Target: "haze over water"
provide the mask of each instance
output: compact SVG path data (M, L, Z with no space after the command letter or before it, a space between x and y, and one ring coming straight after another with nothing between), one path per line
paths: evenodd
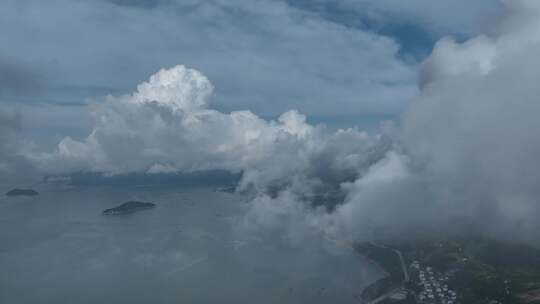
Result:
M240 233L238 227L244 212L245 198L240 195L213 191L210 187L179 188L154 186L126 187L68 187L60 185L40 185L40 196L19 198L1 196L0 202L0 303L128 303L215 303L219 302L296 303L300 302L325 303L331 302L354 303L356 294L373 279L369 265L349 250L330 250L314 243L295 244L279 233ZM128 215L114 216L102 216L101 211L131 199L155 202L156 208Z

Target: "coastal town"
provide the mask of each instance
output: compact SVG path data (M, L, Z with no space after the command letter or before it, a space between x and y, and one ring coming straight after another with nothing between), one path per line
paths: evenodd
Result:
M356 251L384 270L384 276L370 285L362 292L361 303L372 304L398 303L405 304L467 304L471 303L490 304L515 303L540 303L540 250L531 247L517 244L510 244L480 238L476 239L461 239L427 240L412 242L397 242L392 245L370 242L355 246Z
M416 284L417 292L415 292L417 298L417 302L423 304L457 304L457 293L448 287L449 276L435 272L432 267L421 265L419 261L414 261L410 266L411 271L410 272L413 277Z

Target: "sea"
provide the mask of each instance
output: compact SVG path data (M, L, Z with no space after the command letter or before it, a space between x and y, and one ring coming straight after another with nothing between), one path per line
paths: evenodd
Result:
M280 232L244 232L240 227L250 203L249 198L241 194L216 191L215 186L194 185L182 186L171 184L73 185L58 183L40 183L34 187L40 194L34 197L0 197L0 303L70 303L331 303L358 303L360 291L377 277L376 269L351 249L335 250L313 241L292 242ZM130 200L145 201L155 203L155 208L125 215L104 216L102 211ZM9 190L5 184L0 189Z

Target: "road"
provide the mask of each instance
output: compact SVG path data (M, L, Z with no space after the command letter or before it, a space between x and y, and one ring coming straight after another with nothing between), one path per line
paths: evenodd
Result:
M399 258L403 273L404 281L404 282L408 282L410 279L407 268L405 264L403 256L401 252L401 251L398 250L390 247L378 244L377 244L374 242L370 242L372 245L377 247L391 250L397 254L398 258Z
M382 295L366 303L367 304L376 304L386 299L402 289L404 288L401 286L400 286L390 290Z
M402 283L409 282L410 278L402 253L398 250L390 247L378 244L374 242L369 243L377 247L391 250L396 253L400 261L403 273L403 277L404 279ZM402 285L392 289L380 296L368 302L367 304L376 304L386 299L398 291L404 288L404 283ZM324 237L329 240L337 243L346 247L354 248L353 243L355 242L349 241L339 241L328 237ZM382 269L382 271L387 273L381 265L376 264Z
M366 303L369 304L376 304L388 298L400 290L404 288L404 283L409 282L410 279L407 268L405 264L404 259L402 254L399 250L391 248L390 247L374 243L375 242L370 242L372 245L377 247L391 250L396 253L400 261L401 267L402 267L403 275L404 281L403 279L402 285L395 288L393 288L382 295Z
M410 279L407 268L405 264L403 256L400 250L394 249L394 251L399 257L402 269L404 276L404 282L409 282Z

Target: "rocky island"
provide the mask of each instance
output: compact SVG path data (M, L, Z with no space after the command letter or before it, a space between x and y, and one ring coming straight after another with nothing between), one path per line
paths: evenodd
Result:
M38 192L32 189L20 189L16 188L16 189L11 190L4 194L7 196L13 197L16 196L35 196L39 194Z
M156 205L152 203L146 202L133 201L129 201L127 202L122 204L116 207L104 210L103 213L105 215L118 215L131 213L148 209L154 208Z

